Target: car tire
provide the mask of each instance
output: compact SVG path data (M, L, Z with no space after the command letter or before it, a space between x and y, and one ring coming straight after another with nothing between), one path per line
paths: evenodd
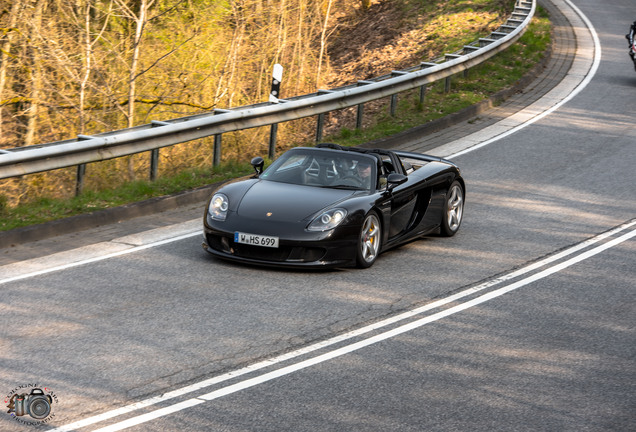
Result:
M357 251L357 255L356 259L358 267L363 268L368 268L372 266L380 252L382 234L382 230L379 218L375 212L371 212L366 216L362 225L358 240Z
M459 228L463 219L464 201L464 191L462 185L457 181L453 181L446 193L441 226L440 231L441 235L448 237L455 235Z

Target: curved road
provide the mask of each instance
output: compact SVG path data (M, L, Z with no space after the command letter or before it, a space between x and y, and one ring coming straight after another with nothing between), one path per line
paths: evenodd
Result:
M18 388L45 387L56 395L50 427L59 430L203 431L360 430L422 431L513 430L627 431L636 429L636 189L636 119L629 109L636 96L636 74L628 59L624 34L636 15L632 0L610 0L601 10L593 0L574 0L582 16L566 0L553 1L575 28L577 56L557 93L549 92L537 103L550 114L539 118L524 111L517 118L480 125L481 132L470 131L436 151L452 156L461 166L468 185L465 219L459 234L449 239L429 237L384 254L371 269L310 273L251 268L214 260L201 250L197 224L179 224L91 245L0 266L0 390L5 397ZM0 430L29 430L34 426L0 414ZM434 140L429 137L408 146L421 149ZM526 126L508 134L504 131L526 122ZM597 34L601 51L591 42Z

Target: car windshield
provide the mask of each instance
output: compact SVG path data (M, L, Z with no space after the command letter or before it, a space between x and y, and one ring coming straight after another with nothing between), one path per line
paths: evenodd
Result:
M288 151L279 158L260 175L261 179L272 181L318 187L357 190L370 190L376 186L377 182L376 158L363 153L347 152L322 149L297 148Z

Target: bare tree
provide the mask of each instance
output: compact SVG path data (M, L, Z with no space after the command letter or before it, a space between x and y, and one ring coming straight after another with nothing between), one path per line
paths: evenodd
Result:
M31 62L30 69L31 87L30 102L26 114L28 121L26 132L24 139L24 145L29 146L33 145L36 132L38 125L38 118L43 82L43 65L41 51L42 34L41 34L43 10L47 3L47 0L37 0L33 14L29 20L31 37L41 43L33 44L30 58Z
M26 0L14 0L11 7L8 18L7 27L0 29L2 32L2 42L0 50L0 143L4 142L3 138L6 132L4 127L5 107L6 103L5 98L5 89L7 86L7 74L9 69L9 65L12 57L11 51L14 38L19 31L16 27L20 19L25 6Z
M320 41L320 50L318 60L317 70L316 77L316 82L319 87L320 82L321 76L323 59L325 55L326 51L327 37L327 33L329 22L331 12L332 0L327 0L326 13L325 11L324 17L321 28Z
M83 72L80 78L79 85L79 104L78 108L79 114L79 130L82 134L86 133L86 107L87 93L93 68L94 47L101 39L107 27L112 7L112 0L108 3L108 8L98 32L94 35L92 28L95 12L91 0L87 0L80 11L83 11L83 32L80 33L80 41L83 48L84 54L82 58L82 66Z
M123 0L115 0L126 18L132 20L135 24L135 30L132 41L132 54L130 59L128 81L128 102L127 119L128 127L134 126L135 101L136 93L136 80L138 75L139 61L139 56L143 33L148 20L148 14L149 10L155 2L155 0L140 0L138 4L138 10L135 10Z

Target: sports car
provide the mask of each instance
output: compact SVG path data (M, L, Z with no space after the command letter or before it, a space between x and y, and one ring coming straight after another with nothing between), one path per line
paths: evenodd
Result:
M325 143L312 147L297 147L284 153L264 170L264 160L258 156L251 161L256 173L252 177L225 184L215 191L208 202L204 217L204 249L215 256L251 264L284 267L290 266L319 268L357 266L363 268L372 266L381 252L423 236L435 233L452 237L458 230L462 221L464 207L465 183L456 164L440 158L411 152L346 147Z

